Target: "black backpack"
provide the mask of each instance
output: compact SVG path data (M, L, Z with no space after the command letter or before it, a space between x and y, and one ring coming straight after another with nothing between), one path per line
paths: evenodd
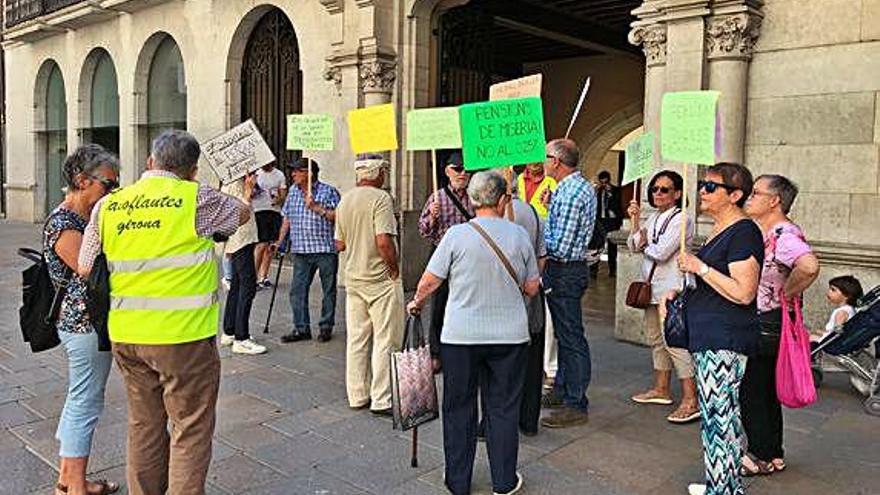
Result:
M48 266L41 252L28 248L19 248L18 254L34 263L22 272L22 305L19 311L19 320L24 341L30 344L32 352L39 352L53 348L60 344L56 326L56 322L62 301L66 292L66 287L72 275L72 271L66 267L64 282L56 289L50 278Z

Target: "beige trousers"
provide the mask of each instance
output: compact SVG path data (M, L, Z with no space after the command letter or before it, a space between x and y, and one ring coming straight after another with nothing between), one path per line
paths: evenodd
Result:
M346 360L346 388L350 407L360 407L370 403L372 411L391 408L391 386L390 355L399 349L403 339L405 317L403 287L400 279L378 282L369 286L350 286L346 288L346 327L347 337Z
M692 357L686 349L667 347L664 338L657 305L651 304L645 311L646 336L652 349L653 366L655 370L661 371L676 370L677 376L681 379L694 377L694 367Z
M212 453L212 440L215 424L215 410L220 378L220 361L214 337L189 343L170 345L141 345L113 343L113 353L127 390L128 402L127 487L130 495L204 495L206 479Z

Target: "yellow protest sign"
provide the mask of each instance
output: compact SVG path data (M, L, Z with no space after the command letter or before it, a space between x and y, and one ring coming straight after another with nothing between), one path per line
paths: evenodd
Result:
M348 115L349 138L352 150L356 154L360 153L377 152L395 150L399 147L396 132L396 123L393 105L389 103L350 111Z

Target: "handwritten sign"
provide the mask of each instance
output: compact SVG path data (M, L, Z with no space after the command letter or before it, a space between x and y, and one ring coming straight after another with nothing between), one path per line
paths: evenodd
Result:
M654 133L646 133L633 141L626 147L625 154L625 164L624 173L621 185L626 185L651 173L654 169Z
M543 74L536 74L516 79L495 84L490 86L490 91L489 100L493 101L507 99L533 97L541 97L542 82Z
M351 146L354 153L363 153L396 150L398 146L395 117L393 106L389 103L350 111L348 115L349 135Z
M663 97L661 111L661 157L665 160L687 163L710 165L715 164L716 141L717 107L719 91L688 91L684 92L665 93Z
M540 98L533 97L467 104L459 107L460 112L465 169L476 170L541 162L545 160L545 136L542 103Z
M275 157L260 133L254 122L250 119L209 140L200 146L206 159L223 184L228 184L269 163L275 161Z
M334 148L334 132L333 119L330 115L320 114L292 114L287 116L287 150L332 151Z
M459 113L459 109L454 107L435 108L412 110L407 113L407 131L406 144L408 150L428 150L460 148L462 144Z

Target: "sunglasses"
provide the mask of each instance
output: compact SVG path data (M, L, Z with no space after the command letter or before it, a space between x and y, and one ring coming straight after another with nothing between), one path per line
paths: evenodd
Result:
M667 194L672 190L668 187L662 186L654 186L650 188L650 192L653 194L661 193L663 194Z
M705 190L709 194L716 192L720 188L725 189L728 193L736 190L739 188L725 184L712 181L707 181L701 180L697 182L698 190Z
M465 172L465 169L463 165L448 165L448 168L455 172L460 174L461 173Z
M102 176L96 175L89 175L88 177L92 179L99 182L102 186L105 192L108 193L118 188L119 184L118 180L110 179Z

